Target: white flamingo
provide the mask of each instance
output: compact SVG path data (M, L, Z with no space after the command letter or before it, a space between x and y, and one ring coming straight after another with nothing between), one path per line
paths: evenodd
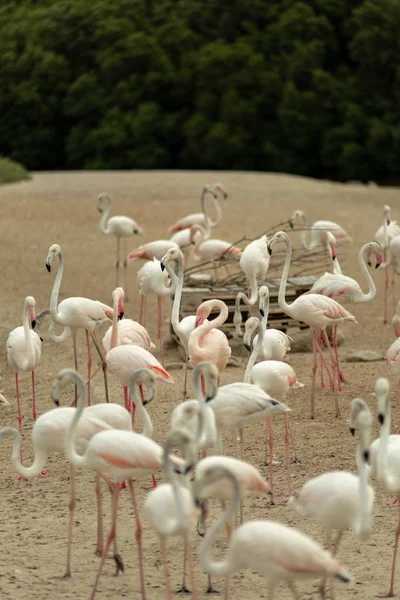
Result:
M201 197L201 204L202 212L189 215L180 219L168 229L170 233L172 233L188 229L193 225L198 224L204 227L207 225L206 220L208 219L208 226L215 227L220 221L222 217L222 213L218 198L218 193L220 193L223 199L226 199L228 195L226 188L220 183L216 183L211 185L208 184L202 188ZM215 221L211 220L206 210L205 201L207 193L211 194L217 214Z
M390 248L390 242L396 237L400 235L400 224L391 219L391 207L385 204L383 211L383 217L384 215L383 223L379 229L375 232L375 240L380 244L384 251L384 258L386 262L387 252ZM384 324L388 323L387 322L388 285L389 283L388 269L385 269L385 279L384 302ZM395 278L394 269L392 269L392 282L393 304L395 300L394 288L395 284Z
M307 250L311 250L315 248L319 245L325 243L325 232L329 231L334 235L336 239L351 242L352 238L347 233L341 226L334 222L326 220L320 220L315 222L309 227L308 220L304 212L300 210L296 210L289 219L289 224L291 228L294 228L297 220L301 220L303 224L301 239L303 247ZM311 240L310 244L307 244L307 231L311 229Z

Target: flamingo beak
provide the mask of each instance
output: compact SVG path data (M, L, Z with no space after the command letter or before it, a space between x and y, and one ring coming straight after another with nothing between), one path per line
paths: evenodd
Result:
M268 254L271 256L272 254L272 248L270 244L267 245Z
M161 271L164 271L165 270L165 266L164 262L160 262Z
M46 268L48 272L51 272L51 266L47 261L46 263Z
M355 434L355 429L354 427L350 427L350 431L352 436L356 435Z
M337 258L336 247L337 246L333 245L331 246L332 256L332 260L335 260Z
M195 328L199 327L200 326L204 323L204 317L200 315L197 315L196 317L195 324Z
M245 347L248 352L252 351L251 350L251 349L250 345L246 343L247 344L244 344Z
M382 253L380 252L378 252L376 256L376 263L375 268L377 268L382 264L383 260Z
M34 329L36 324L36 317L35 308L30 306L29 311L31 321L31 325L32 329Z
M264 309L260 308L260 313L263 318L265 316L265 312Z
M123 318L124 314L124 299L121 298L119 301L118 306L118 319L120 320Z

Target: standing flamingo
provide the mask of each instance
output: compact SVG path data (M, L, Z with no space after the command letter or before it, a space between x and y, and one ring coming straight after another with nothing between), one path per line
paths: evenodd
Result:
M387 270L392 266L392 291L393 313L395 310L395 275L400 275L400 235L396 235L390 239L386 253L386 257L385 262L381 264L381 268ZM400 229L398 225L395 226Z
M58 244L53 244L49 249L46 264L47 272L51 272L53 260L58 256L59 260L58 270L54 283L50 301L50 314L52 320L49 327L49 336L52 341L59 342L65 341L72 335L73 342L74 362L75 371L78 371L76 337L78 329L84 329L86 333L86 338L88 350L88 368L91 363L89 340L89 334L91 336L101 360L104 378L105 392L106 401L109 402L107 379L107 366L99 343L95 334L95 330L98 325L113 317L113 310L108 306L100 302L81 297L72 297L62 300L58 305L58 297L64 269L64 259L61 248ZM62 334L58 336L53 332L56 324L63 326L64 330ZM75 403L77 399L77 388L75 388Z
M351 581L351 576L335 559L310 537L291 527L268 520L256 520L247 522L241 525L233 532L225 558L218 562L213 562L210 555L213 544L218 534L234 515L240 498L240 487L235 475L229 469L218 466L208 468L195 486L195 499L199 498L202 488L213 483L221 478L227 478L233 487L233 499L221 517L210 529L200 547L199 560L201 568L211 576L226 577L225 588L225 600L229 599L229 574L244 568L256 569L265 579L268 587L268 600L273 600L275 590L280 581L286 581L295 600L299 599L292 582L297 578L325 576L335 577L345 582Z
M123 251L124 261L123 261L125 280L124 282L126 295L126 300L128 300L128 291L127 264L126 237L144 233L142 229L135 220L125 216L114 216L109 218L112 205L112 199L107 193L102 193L98 195L97 206L97 210L102 216L100 223L100 232L107 235L114 235L117 241L116 258L116 288L119 284L120 250L120 241L123 237ZM104 211L103 207L103 201L108 202Z
M313 250L320 244L324 244L325 240L325 236L324 235L326 231L330 231L335 237L337 239L343 240L351 242L352 238L347 233L341 226L334 222L326 220L320 220L315 222L309 227L307 218L304 212L300 210L296 210L289 219L289 224L292 229L294 228L297 220L301 219L303 223L303 228L301 238L302 245L307 250ZM310 244L307 244L307 232L310 228L311 232L311 240Z
M145 318L146 304L147 296L153 294L157 295L158 317L158 333L160 348L161 362L164 367L164 351L163 346L164 342L162 314L162 297L174 293L174 286L168 285L169 278L167 274L162 271L159 260L153 257L153 261L146 262L137 273L138 283L141 296L141 301L139 322L144 326Z
M360 437L356 457L358 476L346 471L335 471L325 473L307 481L298 493L290 499L289 504L297 509L300 514L310 518L324 528L328 536L329 546L333 532L337 530L337 537L333 545L332 554L335 558L338 552L341 540L346 529L353 529L361 541L366 541L369 537L372 527L372 511L374 499L374 490L368 483L369 468L368 464L370 435L372 420L370 410L363 400L357 398L352 400L349 425L354 436L355 426L358 419L360 430ZM326 581L324 578L320 591L324 598Z
M391 345L387 351L385 357L387 363L391 369L395 373L398 383L398 395L400 399L400 301L399 301L396 308L396 311L392 319L392 323L394 328L395 336L396 334L397 338ZM400 431L400 424L399 426L399 433Z
M193 225L190 230L190 243L194 245L193 255L194 259L202 262L218 260L224 256L227 257L234 256L241 256L242 252L241 249L224 240L216 239L207 239L205 229L200 225ZM217 281L217 270L214 266L214 276ZM229 277L230 273L226 264L225 268Z
M11 331L7 339L6 345L8 362L15 373L15 379L18 414L19 433L22 437L22 416L20 404L19 383L19 371L30 371L32 382L32 412L33 420L36 421L35 380L34 372L40 360L41 354L41 339L37 333L33 330L36 321L35 306L35 301L33 297L29 296L25 298L23 313L23 325L18 327ZM22 445L20 459L22 460Z
M210 362L216 366L219 374L224 370L231 355L231 350L226 335L218 329L226 320L228 316L228 306L222 301L217 299L213 299L204 302L197 308L195 326L195 328L189 336L188 349L190 363L193 368L201 362L206 361ZM219 315L211 321L206 321L214 307L220 310Z
M192 598L197 599L192 550L190 539L194 525L200 515L199 509L195 506L190 489L179 483L170 458L170 453L173 445L182 447L186 461L189 455L191 458L188 462L188 467L196 461L195 449L192 449L193 439L184 429L172 429L164 444L163 466L168 478L169 483L160 485L148 495L144 507L147 518L159 537L163 561L168 600L172 600L171 578L167 560L165 543L167 537L182 536L184 540L184 582L180 592L188 592L185 585L185 571L186 555L189 560L189 567L192 589Z
M244 292L239 292L236 297L234 319L235 329L238 336L242 336L241 329L242 317L240 309L240 301L243 300L246 305L253 306L257 300L258 294L258 279L263 284L269 267L270 259L268 248L269 239L265 235L249 243L243 251L239 263L242 270L245 274L247 282L250 287L250 293L248 297Z
M356 322L356 318L352 315L337 302L330 298L316 294L305 293L300 296L289 305L285 299L286 286L290 265L292 253L292 247L290 239L286 233L282 231L276 233L271 240L269 247L271 252L274 245L279 242L283 242L286 246L286 257L279 289L278 302L280 308L287 314L294 319L302 321L310 326L313 331L313 357L311 403L311 418L314 418L315 410L315 380L317 368L317 351L322 357L322 351L318 339L318 332L322 331L324 339L329 351L331 358L333 370L340 367L335 362L335 358L330 345L326 332L326 327L330 325L335 325L347 321L351 321ZM333 383L336 417L340 417L340 412L333 372L333 378L330 379Z
M143 569L142 542L142 531L134 489L133 479L160 471L162 467L163 449L152 440L144 435L129 431L116 430L102 431L90 439L85 452L81 455L76 452L74 441L76 431L84 410L86 399L86 389L82 388L76 411L67 431L65 442L65 452L69 461L77 467L99 471L103 477L103 472L110 472L113 481L106 479L112 490L112 526L104 547L97 575L90 596L90 600L94 598L101 573L110 545L116 536L117 506L121 483L127 480L136 521L136 539L138 547L138 554L141 594L143 600L146 596ZM67 370L62 370L58 376L58 381L68 376ZM183 461L173 456L175 465L181 465ZM54 396L58 385L57 380L51 394ZM145 412L141 402L137 405Z
M169 228L169 232L172 233L188 229L193 225L198 224L206 227L207 218L210 227L214 227L221 221L222 213L218 200L218 191L224 200L228 197L228 193L225 187L221 183L216 183L211 185L208 184L203 187L201 194L201 204L202 212L188 215L179 220ZM216 209L217 213L216 221L211 221L206 210L205 202L206 194L211 193L215 209Z
M386 260L386 254L389 249L391 240L400 235L400 225L395 221L391 219L391 206L385 205L383 210L384 216L383 225L375 232L375 239L383 249L385 262ZM385 279L384 302L384 324L388 323L387 322L388 285L389 281L388 270L385 268ZM392 282L393 304L394 302L394 288L395 280L394 269L392 269Z

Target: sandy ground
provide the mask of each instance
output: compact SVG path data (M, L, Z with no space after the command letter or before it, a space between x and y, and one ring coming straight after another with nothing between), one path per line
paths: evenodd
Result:
M47 307L55 274L48 274L45 267L48 245L57 242L64 248L66 264L60 299L78 294L110 303L114 282L115 240L100 234L96 200L98 192L108 191L116 201L113 213L134 216L145 229L145 238L132 238L129 249L149 240L167 237L167 226L183 215L198 210L201 185L220 179L230 191L222 222L213 235L233 241L245 234L253 236L288 217L294 209L303 208L312 220L325 217L342 223L355 241L347 250L346 273L360 278L357 256L359 245L371 238L382 220L382 206L387 203L398 209L398 191L394 188L369 188L358 184L342 185L283 175L241 173L167 172L105 172L97 173L37 173L30 182L0 188L1 213L0 234L2 248L0 346L4 348L9 331L20 324L24 296L34 294L39 310ZM95 555L96 513L92 473L78 472L78 504L74 529L73 574L70 580L57 579L64 571L69 471L63 456L49 457L46 477L15 483L10 461L11 443L4 439L0 459L2 502L0 533L3 549L0 564L1 598L30 599L87 599L99 561ZM350 383L340 397L342 418L334 419L332 392L317 390L317 418L312 422L309 418L311 355L293 354L288 359L306 388L291 393L292 421L300 463L292 466L293 490L298 488L309 478L330 469L355 469L355 446L347 428L348 409L352 397L363 396L375 412L374 385L377 376L389 374L384 362L344 364ZM355 597L364 600L387 588L397 510L391 507L391 498L377 490L373 533L368 543L361 544L351 531L345 536L339 556L355 576L352 585L336 584L337 596L343 600ZM134 521L127 491L120 494L119 545L126 572L115 579L113 563L107 560L98 590L98 598L139 597ZM353 307L360 325L345 326L346 341L340 350L342 356L350 349L371 348L383 354L393 339L392 327L382 325L383 273L377 272L378 297L370 304ZM324 533L310 522L300 518L285 506L286 495L284 463L276 468L275 486L279 505L269 510L265 495L252 496L246 503L245 518L268 518L299 527L323 543ZM52 408L48 388L60 368L72 365L71 341L56 346L48 341L45 327L42 357L37 373L37 396L39 413ZM158 384L157 399L150 407L157 441L163 442L172 408L180 399L183 371L174 369L175 386ZM158 540L144 521L145 574L148 599L165 598ZM14 379L3 351L0 357L0 387L12 405L0 413L0 425L17 425ZM232 597L251 599L266 597L265 585L258 575L249 571L237 574L232 580ZM245 456L267 476L264 460L264 425L255 425L245 439ZM29 373L21 376L24 419L24 457L27 462L32 457ZM177 588L181 575L181 540L174 539L168 543L173 582ZM130 265L131 300L125 309L128 317L138 318L135 272L140 265ZM243 368L228 368L222 375L222 384L243 380ZM301 598L317 598L317 581L300 582ZM277 455L283 457L283 430L281 419L275 420ZM122 403L122 392L110 376L111 399ZM155 339L155 302L148 312L148 329ZM143 505L149 480L137 482L139 504ZM97 402L105 400L100 377L92 386ZM197 579L200 597L205 598L206 577L198 570ZM81 334L80 363L84 372L86 354ZM216 556L222 556L226 546L222 537L217 544ZM108 498L103 505L107 527L109 522ZM278 598L289 599L289 591L281 587ZM176 352L167 353L167 364L176 361ZM399 418L398 404L394 402L394 422ZM195 554L199 544L198 535L194 535ZM223 581L217 581L217 590L223 590Z

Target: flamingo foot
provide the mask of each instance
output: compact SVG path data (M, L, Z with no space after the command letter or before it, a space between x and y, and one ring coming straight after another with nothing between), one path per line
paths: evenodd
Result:
M182 586L182 587L175 591L174 594L178 595L183 594L191 594L191 592L186 586Z
M28 480L22 477L19 477L15 479L14 478L13 483L24 482L22 481L26 481Z
M267 506L270 508L274 507L278 506L277 505L273 496L271 496L270 500Z
M152 485L150 487L146 488L148 490L146 491L151 491L157 488L157 483L155 479L154 475L152 475Z
M217 590L211 586L209 586L206 591L206 594L219 594L219 591Z
M116 568L115 576L118 576L119 572L124 572L124 564L120 555L119 554L115 554L114 553L113 558L115 562Z
M399 506L399 502L397 498L395 498L391 504L392 507L397 507Z
M341 370L339 370L339 375L340 381L344 383L348 383L347 379L346 378Z
M37 476L40 477L46 477L48 476L46 472L44 471L43 471Z
M60 580L64 580L69 579L71 578L71 574L70 572L66 572L64 575L56 576L51 577L51 579Z
M120 485L120 490L122 490L126 489L127 485L126 487L126 483L124 480Z
M381 593L376 596L376 597L381 598L390 598L395 597L395 595L393 589L391 589L386 593Z

